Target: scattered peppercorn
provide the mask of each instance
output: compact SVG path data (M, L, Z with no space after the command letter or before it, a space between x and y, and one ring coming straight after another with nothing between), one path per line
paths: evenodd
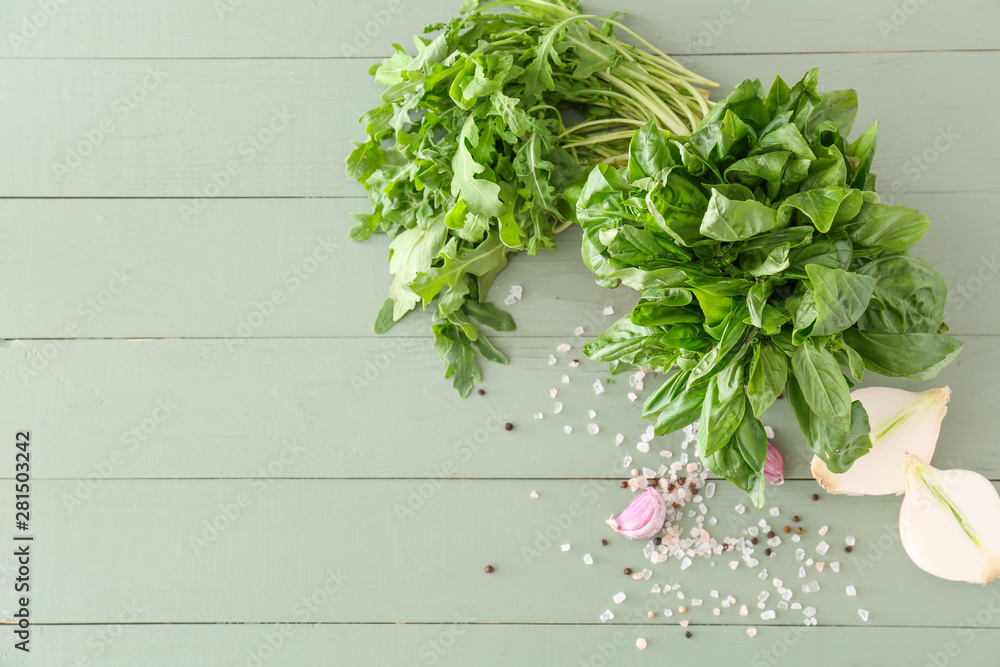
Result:
M493 573L494 569L492 565L489 565L485 566L484 571L488 574Z
M673 492L675 489L676 488L674 484L670 483L667 488L668 492Z
M772 531L768 531L767 533L767 537L770 539L774 538L775 537L775 533Z
M662 544L662 539L661 537L657 537L652 541L654 541L654 545L659 546Z
M785 394L783 393L782 393L776 398L780 399L784 399L785 398Z
M767 548L766 550L765 548L765 554L766 556L770 556L772 554L772 550L771 548Z
M796 523L800 522L800 518L798 515L794 515L796 516L793 516L792 521Z
M624 574L627 575L631 575L632 573L632 569L626 567L624 570Z
M812 500L814 501L818 501L819 497L818 494L813 494L812 496Z
M757 537L753 537L751 541L751 542L753 545L757 545L759 541Z
M687 638L691 638L692 637L692 633L690 631L686 631L685 633L685 637Z
M804 533L804 529L800 526L799 526L797 527L796 528L796 534L801 535Z
M602 539L601 541L601 545L603 546L607 546L608 543L606 539Z
M783 531L787 534L791 532L791 530L790 526L784 526Z
M673 508L679 508L682 506L678 503L672 503Z
M483 389L479 389L478 391L478 395L482 396L485 395L485 391Z
M677 481L679 485L683 486L686 483L687 479L686 477L679 477Z
M850 546L846 546L845 548L845 552L849 553L852 552L853 548Z
M697 491L697 485L693 483L689 485L690 490L693 492Z
M579 359L575 359L574 358L573 363L578 364L580 363Z
M628 487L628 483L627 481L623 481L620 485L620 488L624 488L623 489Z
M509 422L507 422L504 427L506 431L511 431L513 428L513 424Z

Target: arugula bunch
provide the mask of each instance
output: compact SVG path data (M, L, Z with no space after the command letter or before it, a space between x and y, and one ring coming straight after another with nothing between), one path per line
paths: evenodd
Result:
M851 401L850 390L867 369L886 376L920 380L932 378L957 355L963 345L944 333L945 283L933 266L907 252L925 233L929 220L913 209L881 204L871 169L876 143L875 125L849 144L847 140L858 108L855 91L817 92L817 70L811 70L791 89L779 76L767 93L759 81L745 81L709 113L691 136L673 136L647 124L631 141L627 168L599 165L591 173L578 202L577 217L584 230L583 258L602 286L615 287L623 283L642 293L633 311L585 347L589 357L616 363L678 370L644 403L643 417L656 420L655 433L664 435L699 418L698 453L707 467L747 491L757 508L763 505L766 438L759 417L784 391L811 448L835 472L844 472L871 447L869 417L859 401Z
M353 240L366 240L375 232L390 236L389 267L393 277L389 295L376 317L375 330L382 333L419 304L433 307L434 346L456 388L464 397L481 377L478 356L505 364L507 359L478 328L480 324L502 332L516 328L511 317L484 300L497 274L505 267L510 253L525 249L530 255L555 246L554 235L573 221L574 203L588 167L600 162L624 161L631 136L649 120L677 134L691 131L709 109L705 85L716 85L686 70L614 19L581 14L576 0L507 0L480 7L477 1L466 1L462 16L425 30L442 32L434 38L415 37L417 55L411 56L397 45L396 54L370 69L376 80L387 87L378 106L361 117L368 137L348 157L348 174L366 187L372 209L349 234ZM618 41L614 28L622 30L649 50ZM567 128L565 112L583 117Z

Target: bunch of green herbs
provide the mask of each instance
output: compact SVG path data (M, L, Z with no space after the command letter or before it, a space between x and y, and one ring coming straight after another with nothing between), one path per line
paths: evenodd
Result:
M509 0L499 3L466 2L459 17L424 32L441 31L435 38L415 37L416 56L396 46L396 54L370 69L376 80L386 86L380 105L362 116L368 138L348 158L348 174L366 187L372 209L349 234L358 241L382 232L390 238L389 268L393 278L388 297L376 317L375 331L384 332L420 303L432 309L433 344L458 392L465 397L481 377L478 356L505 364L507 359L478 328L480 324L501 332L516 328L510 315L486 301L490 287L511 253L526 249L529 254L555 247L555 234L573 221L575 198L588 168L599 163L625 163L630 137L648 121L679 135L691 132L709 110L706 86L716 85L688 71L612 17L584 15L575 0ZM618 40L616 27L645 48ZM578 123L563 121L575 113Z
M809 445L833 472L843 472L871 448L869 416L849 392L867 369L885 376L922 380L932 378L957 355L963 345L944 333L945 282L931 264L908 253L928 228L928 219L913 209L882 204L874 189L875 125L849 144L848 139L858 108L854 90L818 92L816 69L790 88L779 77L767 93L759 81L745 81L716 106L690 136L671 136L650 123L631 140L627 168L600 165L592 171L578 201L577 217L584 230L583 258L602 286L615 287L622 283L642 292L634 309L584 349L592 359L676 371L644 402L643 417L656 420L655 432L663 435L699 419L697 451L707 468L747 491L758 509L764 502L764 466L768 442L759 417L780 394L786 394Z

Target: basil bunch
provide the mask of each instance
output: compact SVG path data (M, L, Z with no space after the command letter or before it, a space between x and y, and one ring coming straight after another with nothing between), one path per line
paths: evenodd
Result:
M591 359L677 371L644 403L643 418L656 419L656 434L666 434L700 418L698 453L707 467L747 491L757 508L763 506L766 439L760 416L784 391L812 450L835 472L844 472L871 447L869 417L859 401L851 401L850 390L867 369L886 376L920 380L932 378L957 355L963 345L944 333L945 283L933 266L907 252L925 233L929 221L914 209L880 204L871 167L876 145L875 125L851 143L847 141L858 107L854 90L817 92L817 70L811 70L791 89L779 76L767 93L759 81L745 81L709 113L691 136L672 136L649 124L632 137L627 168L599 165L591 173L578 201L577 216L584 230L583 257L600 284L611 288L623 283L642 292L634 310L585 347Z

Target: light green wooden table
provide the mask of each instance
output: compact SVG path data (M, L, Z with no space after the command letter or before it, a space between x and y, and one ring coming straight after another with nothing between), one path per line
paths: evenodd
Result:
M580 262L574 231L553 254L514 260L495 288L495 302L520 283L526 297L512 308L520 330L497 337L513 364L486 368L485 396L459 400L441 374L419 316L376 338L370 324L388 286L385 239L358 246L347 241L348 212L364 210L363 192L342 173L349 140L361 134L355 120L380 94L365 71L424 25L447 18L459 3L446 0L172 0L8 0L0 10L5 36L0 42L0 374L0 618L14 619L14 433L30 429L32 442L31 654L15 651L12 627L0 627L0 664L5 666L636 665L994 665L1000 663L1000 589L942 582L912 566L893 534L899 499L822 498L816 503L800 436L785 404L770 411L792 480L769 496L784 516L801 513L809 546L825 523L842 571L817 574L821 592L795 598L818 609L819 626L806 629L801 612L782 611L774 621L760 622L752 603L763 585L750 570L729 571L726 559L659 565L651 582L627 579L621 568L643 568L641 545L616 538L601 522L629 498L610 478L622 476L613 433L624 432L628 449L644 429L622 379L598 397L589 386L606 371L586 362L560 385L566 359L603 325L605 305L626 309L632 295L598 289ZM823 88L856 87L860 97L859 129L879 118L879 186L889 199L923 210L934 223L917 251L940 267L950 287L949 322L966 350L940 377L954 392L935 463L976 469L1000 481L1000 321L1000 185L999 8L994 0L807 3L727 0L681 3L629 0L631 25L727 89L746 77L794 79L818 65ZM654 582L676 582L707 604L690 610L692 639L671 619L646 614L678 603L648 591ZM756 639L733 608L712 616L711 588L750 603ZM722 484L711 508L723 526L737 525L740 493ZM790 549L767 567L798 587ZM564 340L575 348L553 368L546 359ZM596 409L601 435L586 434L589 408ZM557 419L551 413L553 385L567 407ZM584 4L598 14L620 7L602 0ZM858 538L853 555L841 551L847 534ZM612 606L617 618L603 625L597 616ZM510 433L496 428L497 418L516 424ZM659 465L655 452L636 463Z

